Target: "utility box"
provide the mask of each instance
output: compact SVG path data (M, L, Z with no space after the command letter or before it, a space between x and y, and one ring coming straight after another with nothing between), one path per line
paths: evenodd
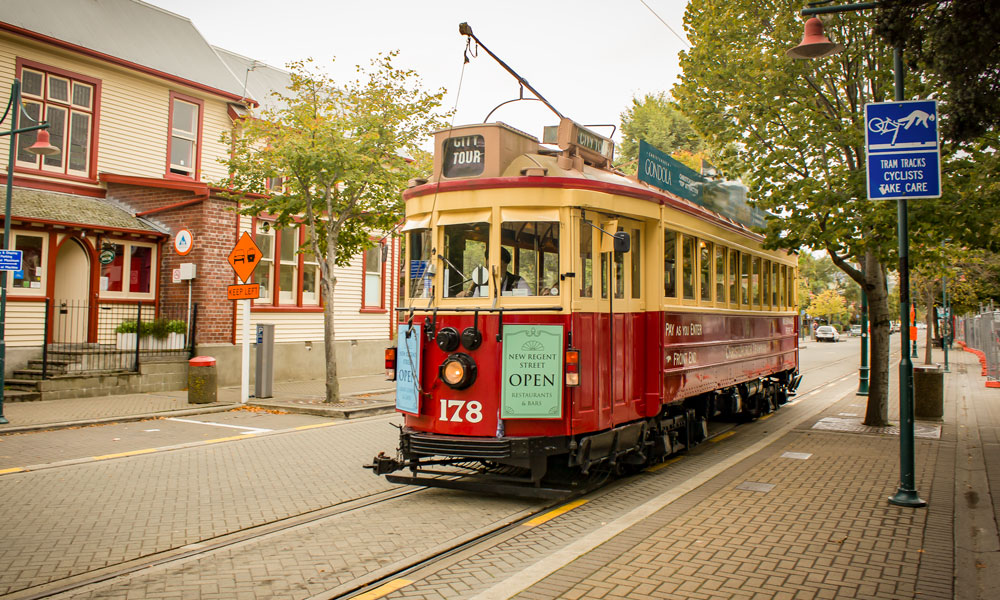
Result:
M274 333L274 324L267 324L261 323L256 325L256 358L254 394L255 398L272 398L273 392Z

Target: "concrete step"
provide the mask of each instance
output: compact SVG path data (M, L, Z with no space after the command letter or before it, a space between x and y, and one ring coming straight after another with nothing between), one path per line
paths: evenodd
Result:
M40 380L30 379L8 378L5 381L5 388L8 390L18 390L38 393L40 390Z
M5 389L3 392L3 396L4 402L19 402L38 401L42 400L40 392L14 389Z

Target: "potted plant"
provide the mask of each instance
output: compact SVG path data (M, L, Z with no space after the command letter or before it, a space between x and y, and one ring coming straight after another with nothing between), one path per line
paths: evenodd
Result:
M136 321L122 321L116 329L116 347L120 350L135 350L138 336L138 329Z
M116 329L116 347L121 350L135 350L137 341L142 349L169 350L185 348L185 337L187 326L184 321L160 318L138 324L133 320L121 322Z

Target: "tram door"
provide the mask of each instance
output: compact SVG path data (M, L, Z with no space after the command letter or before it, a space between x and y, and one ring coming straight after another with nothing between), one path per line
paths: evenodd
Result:
M646 330L643 300L643 267L646 233L642 223L634 220L588 212L586 216L599 230L580 220L578 231L580 259L577 265L577 283L574 290L574 311L579 329L585 331L586 345L590 346L582 358L588 393L581 401L575 416L598 428L610 427L639 417L645 356ZM626 232L631 240L629 252L616 252L611 233Z

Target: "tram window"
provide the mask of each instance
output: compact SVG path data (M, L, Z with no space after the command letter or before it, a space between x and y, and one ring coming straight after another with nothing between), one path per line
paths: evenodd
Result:
M559 222L535 221L507 221L501 225L501 244L511 254L512 262L506 268L508 275L502 274L500 294L504 296L536 296L559 295Z
M630 252L631 260L631 297L634 299L641 299L641 230L633 228L631 236L631 248Z
M695 252L695 246L696 238L686 235L682 237L682 277L683 299L695 299L695 276L694 272Z
M761 300L762 307L765 309L769 309L771 296L770 291L770 262L762 259L761 268L762 293Z
M788 267L787 301L787 306L790 308L796 306L796 294L797 290L796 271L793 267Z
M614 252L614 273L615 299L624 299L625 295L624 289L625 283L625 253ZM619 227L616 231L623 232L623 228Z
M779 268L777 264L772 264L771 273L772 287L771 285L772 293L772 306L777 307L779 303L779 298L780 296L778 288L779 275Z
M749 285L750 279L750 268L751 256L745 253L741 253L741 268L740 272L741 280L741 304L745 306L750 304L750 289Z
M473 281L473 270L487 265L487 250L489 246L490 228L489 223L479 222L475 223L462 223L444 226L444 245L439 266L442 271L442 297L475 296L489 296L489 282L485 285L476 285Z
M740 254L737 250L730 249L729 254L729 300L730 304L739 304L739 293L738 286L739 276Z
M677 234L671 230L664 229L664 295L668 298L677 298L676 253Z
M600 255L601 259L601 298L604 299L608 298L608 274L609 272L608 253L602 251Z
M761 295L760 276L761 259L754 256L752 266L751 291L751 295L753 307L759 308Z
M700 283L700 299L703 301L712 301L712 264L711 259L713 252L713 244L700 239L698 243L699 249Z
M406 244L409 254L408 264L409 294L409 298L429 298L431 293L433 269L429 269L430 263L431 233L429 229L416 229L409 232Z
M725 260L727 249L716 244L715 251L716 281L716 302L725 302L726 277Z
M774 290L777 295L777 301L780 302L781 306L785 308L786 294L786 267L783 265L776 265L777 273L776 277L778 284L778 289Z
M580 280L579 296L582 298L591 298L593 295L593 281L594 277L593 268L593 227L588 223L581 219L580 224L580 246L579 250L580 256L580 272L575 275Z

